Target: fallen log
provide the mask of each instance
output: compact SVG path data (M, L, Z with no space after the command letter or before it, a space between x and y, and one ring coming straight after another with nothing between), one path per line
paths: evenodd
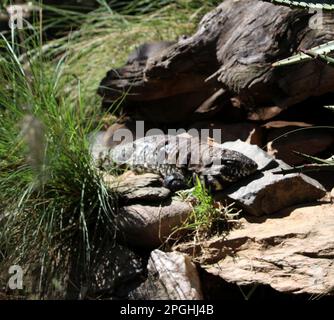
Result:
M334 39L334 12L324 13L322 28L318 29L310 28L313 16L308 10L294 9L257 0L226 0L203 18L196 33L190 37L181 39L176 43L147 59L144 63L129 63L120 68L110 71L101 83L99 94L103 96L103 105L108 106L125 95L123 112L133 118L163 123L189 121L211 116L233 106L243 109L250 120L264 120L272 118L287 108L303 101L312 96L319 96L334 91L334 68L316 60L282 68L273 68L272 63L287 57L301 49L308 49Z

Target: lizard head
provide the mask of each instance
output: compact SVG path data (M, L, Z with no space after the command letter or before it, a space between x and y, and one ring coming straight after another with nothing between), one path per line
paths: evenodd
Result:
M257 166L256 162L239 152L231 150L219 148L214 148L203 156L203 168L201 174L203 175L207 175L207 180L210 184L221 185L225 182L234 182L245 177L250 175L256 171L258 166Z

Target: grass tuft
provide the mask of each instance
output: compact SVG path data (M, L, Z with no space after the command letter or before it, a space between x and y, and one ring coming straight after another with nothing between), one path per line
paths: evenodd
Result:
M1 78L0 85L0 259L1 274L7 274L9 265L20 265L26 273L37 277L39 284L35 291L42 296L53 289L53 284L63 280L64 275L68 275L70 269L79 264L81 268L78 286L84 285L88 278L90 267L93 260L92 255L96 246L106 238L114 239L113 218L117 211L117 194L107 190L98 171L93 167L89 149L88 134L92 132L94 115L86 109L81 98L81 85L77 83L77 99L74 101L60 95L62 88L60 84L62 79L63 61L51 69L49 63L41 54L35 62L28 61L26 68L19 62L19 58L16 54L17 47L3 38L0 42L0 49L3 53L0 69ZM37 49L39 42L35 39L33 43L24 43L30 48Z
M212 196L200 180L197 178L195 186L191 189L179 192L179 195L183 201L190 203L193 207L193 211L189 218L185 221L181 227L177 229L177 232L186 231L187 237L192 237L196 240L202 240L217 235L221 236L228 233L232 224L236 222L240 212L235 209L233 203L229 205L224 205L214 200Z

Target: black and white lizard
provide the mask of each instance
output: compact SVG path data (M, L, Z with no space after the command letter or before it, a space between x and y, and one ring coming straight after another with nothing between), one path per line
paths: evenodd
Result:
M174 191L189 187L189 183L197 176L213 191L221 190L226 183L236 181L253 173L257 170L257 164L252 160L241 153L233 150L224 149L218 144L203 142L196 138L166 135L155 135L138 139L133 142L121 144L115 147L103 156L100 156L100 165L105 168L111 165L128 168L138 173L150 172L161 175L164 180L164 186Z

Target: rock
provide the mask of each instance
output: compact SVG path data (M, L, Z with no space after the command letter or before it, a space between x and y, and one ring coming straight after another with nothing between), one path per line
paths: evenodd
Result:
M297 165L306 161L301 157L295 154L294 151L309 155L316 155L328 149L334 145L334 136L331 130L308 129L295 132L291 134L286 134L292 131L299 129L312 127L312 125L305 123L277 121L266 124L265 127L269 128L267 138L268 141L267 148L268 153L276 158L280 159L291 165Z
M308 203L320 199L326 195L326 191L320 183L313 179L303 174L295 173L285 175L283 174L274 174L282 169L286 170L292 168L280 160L276 161L280 165L276 168L264 171L251 178L247 184L247 180L236 184L224 191L224 195L234 202L241 206L246 212L252 215L258 216L271 214L293 205Z
M128 202L132 202L151 201L151 202L164 200L170 196L171 192L169 189L162 187L162 183L161 179L159 175L147 173L147 174L136 175L129 171L124 174L118 177L113 176L108 174L104 174L103 178L106 185L109 189L116 191L124 201Z
M126 299L131 291L138 286L145 280L147 260L139 254L125 246L117 243L113 237L109 237L108 233L94 238L95 241L91 243L90 262L84 260L82 255L73 252L69 257L69 268L60 274L64 279L55 278L57 286L51 285L52 292L49 290L47 297L50 299L72 300L83 299ZM39 293L38 285L40 277L40 265L36 264L35 275L30 281L32 287L37 287L30 292L35 295Z
M89 290L89 296L98 297L102 295L115 298L127 298L129 293L143 281L146 270L146 264L145 260L126 247L118 244L117 245L105 247L96 255L91 272L92 276L91 283Z
M221 143L229 141L241 140L251 144L255 144L262 147L262 129L258 125L250 123L238 123L232 124L210 121L212 122L199 122L195 123L190 126L189 130L195 129L201 132L200 130L206 130L207 132L204 131L204 135L206 135L211 138L215 138L216 143Z
M202 300L203 298L200 281L196 267L191 261L191 258L178 252L174 252L166 253L159 250L155 250L151 254L148 264L148 279L137 289L132 292L132 298L139 300Z
M288 174L274 174L283 170L291 169L291 167L282 161L274 159L256 146L245 143L240 141L224 143L222 147L235 150L241 152L256 162L259 167L259 172L237 182L230 187L216 195L216 200L226 198L240 206L249 214L259 216L273 213L293 205L311 202L325 196L326 192L322 185L315 180L303 174L296 173Z
M140 205L137 204L121 208L120 212L116 219L116 223L124 240L131 245L148 248L157 248L170 236L172 232L184 222L192 212L192 208L189 204L174 200L163 204L154 206Z
M169 197L170 193L171 193L169 189L161 187L160 188L146 187L143 188L139 187L122 193L122 198L127 202L137 202L146 201L155 202L163 200Z
M334 204L324 204L298 208L287 209L269 218L260 218L242 219L242 228L233 231L225 238L216 238L204 243L198 243L194 249L194 244L176 247L175 250L192 254L197 253L196 259L205 270L224 279L225 281L239 285L269 285L277 291L296 294L306 293L313 295L334 295L334 243L333 239L334 229Z

